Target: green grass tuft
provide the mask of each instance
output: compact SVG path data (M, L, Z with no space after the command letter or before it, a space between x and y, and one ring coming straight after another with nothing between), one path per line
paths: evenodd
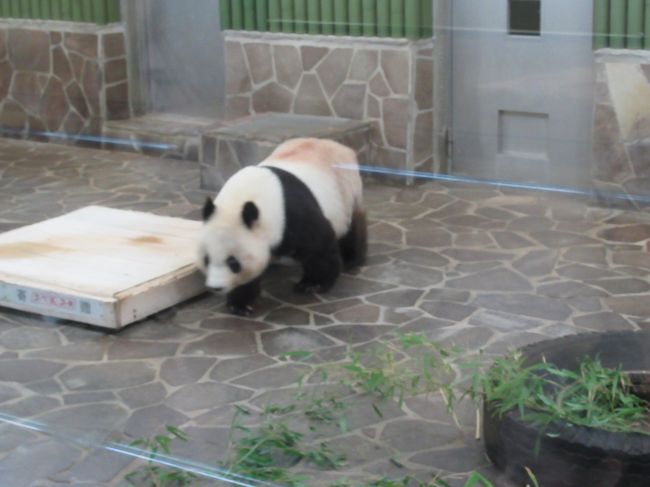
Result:
M650 434L649 404L633 393L629 376L619 367L615 369L605 368L598 358L584 358L575 371L560 368L544 362L526 366L520 353L509 357L498 359L479 381L485 400L492 405L496 414L500 415L516 409L523 419L540 425L543 429L558 419L576 425L596 428L613 432L634 432Z

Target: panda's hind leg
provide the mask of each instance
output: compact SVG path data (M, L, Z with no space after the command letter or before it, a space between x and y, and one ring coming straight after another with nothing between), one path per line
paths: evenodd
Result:
M356 208L353 214L349 230L339 241L340 253L346 268L350 268L363 265L365 263L367 252L367 224L365 212L362 209Z
M303 277L294 287L294 291L300 293L326 292L334 285L340 274L342 266L341 257L338 246L334 241L331 246L329 245L326 251L316 253L306 256L301 260L303 267Z

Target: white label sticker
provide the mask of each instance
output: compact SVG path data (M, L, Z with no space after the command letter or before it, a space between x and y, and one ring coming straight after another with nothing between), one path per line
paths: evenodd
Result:
M99 314L99 311L92 301L64 294L21 286L9 284L3 284L0 294L0 299L6 303L54 311L91 316Z

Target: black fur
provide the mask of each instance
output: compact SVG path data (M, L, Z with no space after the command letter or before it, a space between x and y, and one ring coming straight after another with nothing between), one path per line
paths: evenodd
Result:
M360 209L355 210L350 228L341 239L337 240L334 230L324 215L315 197L306 185L291 173L275 167L266 167L279 178L283 191L285 214L285 227L282 241L273 251L274 256L289 256L299 261L303 267L303 277L295 286L296 292L325 292L333 286L341 272L343 261L348 265L359 265L365 262L367 242L365 214ZM252 310L252 305L261 292L261 277L231 291L227 297L228 308L235 314L248 315ZM259 211L253 203L248 202L241 213L244 223L250 228L259 217Z
M277 256L289 256L299 261L303 266L303 276L300 282L295 285L296 292L324 292L330 289L336 281L341 271L342 264L339 246L335 233L330 223L325 217L315 197L304 183L291 173L275 167L268 167L280 180L283 190L285 210L285 228L282 243L272 252Z
M242 212L242 218L246 226L250 229L253 225L255 221L259 218L259 211L257 207L254 203L249 201L244 206Z
M228 307L231 312L237 315L245 316L250 314L252 311L252 305L261 292L261 278L259 277L248 283L238 287L229 292L226 298Z
M202 210L202 214L203 220L204 222L208 220L212 215L215 212L216 208L212 199L208 197L206 200Z
M232 273L236 274L241 272L242 268L241 269L241 264L237 258L233 256L229 256L226 260L226 264L229 268Z
M345 265L349 268L364 265L367 253L367 225L365 212L360 209L355 209L349 230L339 241L341 255Z

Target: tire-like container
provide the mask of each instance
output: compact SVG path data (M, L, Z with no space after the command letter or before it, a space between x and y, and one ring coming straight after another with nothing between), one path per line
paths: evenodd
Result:
M499 418L493 414L491 405L486 402L484 406L483 432L488 456L517 486L531 484L524 467L530 468L538 479L541 487L650 487L650 435L639 433L617 433L559 422L554 423L546 429L553 432L553 436L543 435L535 425L521 420L517 411L510 411ZM633 332L629 331L575 335L536 343L521 350L527 364L539 363L544 358L559 367L574 370L585 356L599 357L604 367L615 368L621 365L631 376L639 395L645 396L650 389L650 332ZM534 451L539 441L539 455Z

